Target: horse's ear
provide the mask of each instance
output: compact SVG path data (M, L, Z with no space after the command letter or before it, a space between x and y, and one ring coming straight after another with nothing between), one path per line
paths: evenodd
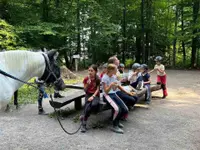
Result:
M50 50L52 51L48 51L47 54L50 60L54 59L55 60L56 60L58 56L58 52L55 50Z

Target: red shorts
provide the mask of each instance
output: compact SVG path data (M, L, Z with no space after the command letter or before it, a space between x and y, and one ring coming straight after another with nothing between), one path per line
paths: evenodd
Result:
M166 75L162 76L157 75L157 82L160 82L162 84L166 84L166 79L167 79Z

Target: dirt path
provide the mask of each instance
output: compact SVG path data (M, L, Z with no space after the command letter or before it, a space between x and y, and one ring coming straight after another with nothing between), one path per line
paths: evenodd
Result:
M110 126L107 122L110 113L106 112L99 114L96 116L91 116L89 124L90 130L85 134L79 133L73 136L69 136L62 131L57 121L46 116L41 116L37 115L37 105L35 104L23 106L20 110L14 110L8 113L0 113L0 150L70 150L117 150L147 150L198 150L200 146L200 73L197 71L176 71L168 70L168 84L169 96L166 100L156 99L152 100L152 103L150 109L137 108L133 111L130 112L128 121L124 122L125 130L124 128L125 133L122 135L117 134L110 131ZM63 122L64 126L70 130L74 130L78 127L78 123L73 123L73 117L81 112L77 112L68 116ZM92 126L99 121L103 124L103 128L99 129L93 129ZM45 109L48 111L53 111L46 99L45 104ZM154 96L161 96L161 91L153 93ZM152 79L155 81L155 74Z

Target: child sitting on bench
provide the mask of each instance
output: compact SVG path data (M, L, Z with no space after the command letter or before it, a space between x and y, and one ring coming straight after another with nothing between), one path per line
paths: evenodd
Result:
M129 92L126 92L121 86L119 82L118 80L117 82L116 72L117 74L117 66L113 64L109 64L107 68L107 73L103 76L102 81L103 89L103 93L105 101L111 106L114 111L113 112L113 125L112 130L117 133L123 133L123 129L122 131L123 125L118 121L122 118L128 114L128 109L126 105L121 98L122 96L126 95L128 96L124 98L126 99L127 97L131 99L128 100L133 100L134 104L135 103L135 99L131 96L133 96L133 93ZM120 91L120 95L118 95L119 93ZM122 94L123 93L125 94Z
M138 90L141 90L143 87L143 82L142 73L140 72L141 66L139 63L134 63L132 66L132 70L129 74L128 80L130 81L130 85L134 88Z
M83 115L81 117L82 124L81 128L81 132L86 132L86 125L88 118L90 115L92 111L97 111L98 109L99 99L100 83L100 79L98 75L97 74L97 66L95 65L91 65L88 70L88 76L84 78L83 82L84 86L84 89L86 93L85 99L85 103Z
M150 82L151 84L150 78L150 74L148 72L148 66L146 64L142 64L141 67L143 80L144 82L144 86L147 90L147 93L145 95L145 102L146 104L150 104L151 100L151 95Z

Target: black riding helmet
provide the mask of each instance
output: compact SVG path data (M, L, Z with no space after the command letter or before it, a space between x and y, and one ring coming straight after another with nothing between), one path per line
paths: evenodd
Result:
M142 69L147 70L149 69L148 66L149 65L143 64L141 66Z
M160 62L162 59L162 57L160 56L155 56L157 57L153 60Z
M132 69L135 70L140 68L142 66L138 63L134 63L132 66Z
M121 64L120 62L119 67L124 68L125 66L122 62Z

